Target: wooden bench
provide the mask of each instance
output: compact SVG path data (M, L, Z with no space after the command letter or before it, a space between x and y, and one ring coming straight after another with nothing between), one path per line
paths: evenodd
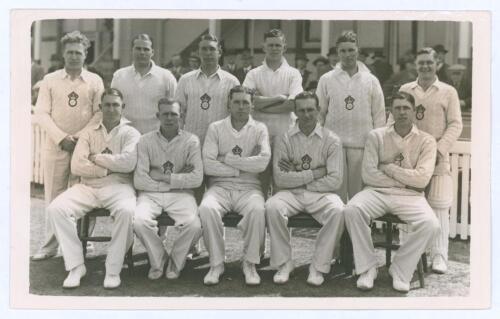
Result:
M391 258L392 250L396 250L401 246L398 244L393 244L393 224L408 224L395 215L391 214L387 214L383 216L375 219L374 221L386 223L385 241L379 242L375 242L374 245L376 247L384 248L386 256L386 267L389 267L391 263ZM417 268L417 272L421 288L425 288L424 274L427 270L427 259L424 251L418 263Z
M106 242L111 240L111 236L89 236L89 219L93 217L105 217L110 215L109 211L105 209L94 209L83 217L77 221L77 225L78 235L82 243L84 257L86 253L87 242ZM341 260L345 273L351 273L353 268L352 257L352 246L347 232L345 231L342 237L341 252ZM288 219L288 228L321 228L321 224L318 222L308 214L304 213L301 213ZM131 274L133 272L134 262L140 260L147 258L147 254L132 255L132 246L125 256L125 261ZM242 216L230 211L222 219L225 227L236 227L242 218ZM163 226L174 226L175 224L174 220L170 218L166 212L163 212L157 219L158 223L158 227Z

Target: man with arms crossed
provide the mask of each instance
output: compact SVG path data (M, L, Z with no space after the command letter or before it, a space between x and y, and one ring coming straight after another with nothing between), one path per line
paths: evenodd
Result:
M74 175L81 177L81 182L67 190L52 201L47 210L49 215L50 221L61 247L66 269L70 272L63 284L63 288L74 288L80 286L80 280L86 273L82 246L78 236L74 220L82 217L88 212L95 208L104 208L110 211L113 222L111 239L106 260L106 273L104 283L104 288L117 288L120 284L120 273L125 255L133 241L132 220L136 202L136 195L132 183L132 173L137 161L137 146L140 136L139 132L128 125L129 121L121 117L124 106L121 92L115 89L108 89L103 93L100 107L103 115L102 122L90 127L82 133L75 148L71 163L71 170Z
M336 45L341 64L320 78L316 92L320 102L322 119L325 127L335 132L342 141L344 149L344 167L345 177L339 194L344 201L352 197L362 189L361 167L363 156L363 151L367 134L371 130L385 125L386 120L383 93L377 78L370 73L360 69L361 64L357 62L358 54L357 36L353 31L349 31L340 36L336 41Z
M180 233L173 245L166 273L167 279L176 279L183 268L190 248L197 242L201 235L201 225L198 217L196 201L193 195L193 189L200 186L203 178L203 167L199 140L195 135L180 129L181 106L177 101L167 98L159 99L157 116L160 122L160 129L146 134L142 136L138 146L138 161L134 176L134 185L139 192L138 202L134 219L134 231L146 248L151 266L147 277L152 280L158 279L162 276L167 258L167 253L158 234L158 228L156 219L164 209L174 221L176 226L180 229Z
M411 278L419 260L433 236L439 231L439 223L426 200L423 192L433 173L436 156L436 143L433 137L417 128L413 123L415 115L415 102L412 96L406 93L398 93L393 97L391 111L395 121L393 125L372 130L367 139L362 168L362 176L366 187L349 201L344 210L346 226L352 241L356 274L360 275L357 281L357 287L362 290L373 289L373 282L377 276L377 260L371 236L370 221L391 212L410 225L413 229L407 240L396 252L388 272L392 276L394 289L403 292L409 292Z
M158 130L159 126L159 122L156 116L157 108L157 101L163 97L173 97L177 86L177 82L173 74L168 70L156 65L152 59L154 55L153 41L148 34L140 34L132 40L132 55L133 61L132 65L120 69L115 72L111 83L111 87L119 89L124 94L124 101L127 107L124 111L124 115L141 134Z
M264 249L265 231L265 218L264 199L259 179L258 174L266 169L271 156L268 133L265 124L256 121L250 116L253 106L253 91L243 86L236 86L229 92L229 106L230 116L224 119L211 124L208 130L203 149L203 161L206 175L209 176L209 187L203 198L199 210L200 218L202 223L204 241L210 255L210 270L203 280L206 285L218 284L220 275L224 272L224 246L222 217L229 211L233 211L243 216L237 227L243 232L244 246L244 254L242 266L246 284L251 285L260 285L260 278L255 268L255 264L260 264L260 252Z
M293 99L297 94L303 91L302 86L302 78L299 71L289 65L283 55L286 50L286 41L285 36L281 30L273 29L264 34L263 50L265 54L265 58L262 65L251 70L247 74L243 86L256 90L254 118L266 124L268 128L270 137L272 142L275 136L279 136L287 131L292 123Z
M70 181L70 167L71 157L78 138L85 128L98 123L101 119L99 108L100 99L104 88L102 80L99 76L84 69L83 65L90 43L86 36L75 30L61 38L61 43L63 48L64 68L46 75L41 85L35 109L36 122L48 133L43 152L44 160L44 178L45 200L46 207L60 194L66 190ZM34 256L32 260L42 260L56 255L58 248L57 242L47 216L45 234L45 243Z
M342 145L340 139L331 131L322 127L318 121L319 107L317 96L313 93L303 92L295 97L295 112L298 118L297 124L285 134L277 138L274 146L273 165L274 181L281 190L266 202L266 218L270 235L271 247L270 265L279 268L273 279L275 283L280 284L286 283L293 268L290 236L287 226L288 218L302 212L306 212L323 225L317 236L313 258L309 270L308 284L319 286L324 282L323 274L330 272L331 264L335 246L341 237L344 227L344 220L342 212L343 204L339 196L332 193L338 190L342 182L343 169L342 162Z
M417 52L416 62L418 76L416 81L405 84L400 88L400 92L407 92L415 98L416 110L416 125L419 129L432 135L437 141L437 156L435 169L427 191L427 199L437 217L440 222L441 230L432 243L431 252L432 270L437 273L445 273L447 269L449 228L449 211L453 198L453 184L450 171L449 151L460 135L462 130L462 122L459 97L455 88L441 81L436 77L437 53L431 48L425 48Z

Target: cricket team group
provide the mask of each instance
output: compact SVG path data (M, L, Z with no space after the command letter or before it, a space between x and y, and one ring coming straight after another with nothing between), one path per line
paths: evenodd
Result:
M330 271L335 249L346 227L352 242L358 289L372 290L377 274L377 261L371 235L370 221L390 212L409 224L408 234L395 255L389 270L394 290L407 292L421 254L430 250L433 272L447 272L449 217L453 189L450 173L449 150L461 133L462 125L458 95L453 87L440 81L436 75L436 51L425 47L416 53L417 80L403 85L392 97L387 119L383 93L377 78L359 61L357 37L353 31L344 32L335 42L340 61L335 68L320 78L316 92L303 91L300 72L289 65L284 57L286 40L282 30L272 29L264 34L263 47L265 58L261 65L248 72L242 84L218 65L222 54L219 39L211 34L202 35L198 45L201 67L181 76L178 83L171 72L153 63L153 40L146 33L135 36L131 46L133 64L115 71L110 87L105 89L101 78L83 67L90 41L77 30L61 38L65 68L46 75L41 84L34 117L48 136L43 152L47 223L45 242L31 259L42 260L55 256L60 248L68 275L63 284L64 289L78 287L86 272L82 247L74 222L95 208L109 209L112 220L111 238L106 258L104 288L117 288L121 285L120 274L126 253L132 245L135 234L147 251L150 267L148 275L149 280L178 279L190 250L202 237L209 256L210 269L204 278L205 285L217 285L224 272L225 249L222 216L231 211L243 216L238 226L244 240L241 265L246 284L259 285L261 280L256 268L264 252L266 229L270 237L270 266L275 268L274 283L285 284L294 268L289 232L287 228L288 218L302 212L309 214L322 225L317 235L307 283L320 287ZM166 211L179 231L170 252L165 251L156 218Z

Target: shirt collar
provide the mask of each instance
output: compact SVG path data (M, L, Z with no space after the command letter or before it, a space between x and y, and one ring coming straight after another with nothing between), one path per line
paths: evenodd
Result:
M436 74L436 78L435 80L430 86L430 87L434 87L438 90L442 88L443 86L443 82L441 82L438 78ZM418 83L418 78L417 76L417 80L411 83L411 88L414 89L417 87L420 87Z
M358 72L357 72L352 76L354 76L359 73L364 72L371 73L370 69L364 63L360 61L357 61ZM341 66L341 62L337 62L337 63L335 66L334 70L337 70L337 72L343 72L347 74L347 72L343 70Z
M318 121L315 128L311 134L311 135L315 134L319 136L321 138L323 138L323 129L319 122ZM298 121L289 131L289 135L291 136L301 133L304 135L300 129L299 126Z
M275 71L270 68L267 63L265 57L262 63L266 68L274 72L281 70L283 68L289 67L289 65L287 61L283 56L281 59L281 64Z
M89 71L88 71L84 68L82 68L82 70L78 78L81 78L83 81L88 82L89 82ZM63 67L61 70L61 78L65 79L66 78L70 78L70 76L67 72L65 68Z
M415 124L413 124L410 133L405 136L404 138L406 138L412 135L418 135L421 133ZM394 124L394 123L390 125L387 130L389 133L394 134L400 137L402 137L395 131Z
M132 122L122 116L122 119L121 117L120 122L114 129L130 123ZM99 130L101 128L105 128L103 122L101 118L101 121L94 125L94 130Z
M149 74L156 76L160 75L159 74L159 68L152 59L151 62L151 67L147 73L142 76L143 77L148 75ZM132 70L133 70L135 75L137 75L141 76L139 72L136 69L133 63L132 65Z
M249 114L249 118L247 122L242 128L242 130L246 128L247 127L251 127L256 125L256 123L252 116L250 115ZM230 115L225 118L226 124L227 125L232 129L234 129L231 122L231 115Z
M170 141L169 141L163 136L161 132L161 128L158 128L158 130L156 130L156 133L158 137L168 143L171 142L179 136L183 135L184 134L184 130L180 129L179 130L177 135Z
M218 76L220 80L221 79L223 78L223 75L221 67L218 64L216 72L209 77L207 78L210 78L216 76ZM196 78L198 78L202 75L205 75L206 78L206 76L205 74L201 69L201 67L196 70L195 71Z

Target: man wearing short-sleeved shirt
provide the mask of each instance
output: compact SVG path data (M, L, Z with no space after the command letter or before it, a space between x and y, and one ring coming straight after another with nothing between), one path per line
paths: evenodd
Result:
M377 78L368 72L362 71L363 64L357 62L358 52L357 36L354 32L350 31L340 36L335 44L341 61L339 65L331 71L325 74L320 78L316 92L320 102L322 117L325 127L335 132L342 141L344 149L344 169L345 175L340 194L344 201L352 197L362 189L361 167L366 136L370 130L383 126L386 122L384 100L382 90Z
M248 72L245 78L243 85L252 89L256 90L255 103L255 109L252 116L257 120L266 124L268 128L270 137L272 142L273 138L286 132L292 124L293 98L302 91L302 78L300 71L290 66L283 55L286 49L286 41L285 36L281 30L273 29L264 34L264 38L263 49L265 53L265 58L261 66L255 68Z
M416 110L416 124L419 129L432 135L437 141L437 154L436 167L429 185L427 198L441 225L441 232L436 236L431 248L432 270L437 273L443 273L447 272L449 224L449 211L453 198L453 183L451 177L449 151L460 135L462 130L462 122L460 104L457 92L453 87L440 81L436 76L437 54L432 48L424 48L417 53L416 61L418 77L416 81L405 84L400 88L400 92L407 92L415 98Z
M45 202L47 207L53 199L67 189L70 178L70 165L72 153L78 138L85 128L100 121L101 117L99 110L100 97L104 89L103 81L99 76L84 69L83 65L90 42L80 31L75 31L65 35L61 40L65 64L64 68L46 75L42 81L35 109L35 118L38 124L48 133L43 152L44 164L44 178ZM51 225L46 221L45 243L33 257L33 260L42 260L56 255L58 246Z
M189 72L185 74L180 78L176 92L175 97L181 104L184 117L184 130L196 134L199 138L202 144L204 140L209 124L220 119L225 118L228 114L227 106L228 104L227 97L231 88L239 84L238 78L220 68L219 62L222 52L219 41L214 35L207 34L202 36L198 45L199 53L201 60L201 64L200 68Z
M133 65L119 69L115 72L110 86L118 89L123 93L126 106L124 110L124 117L131 121L131 125L137 129L142 134L159 129L159 121L156 116L157 108L156 102L163 97L173 97L177 86L177 82L173 74L168 70L157 66L151 58L154 56L153 42L149 35L145 34L140 34L133 39L132 44L132 49Z

